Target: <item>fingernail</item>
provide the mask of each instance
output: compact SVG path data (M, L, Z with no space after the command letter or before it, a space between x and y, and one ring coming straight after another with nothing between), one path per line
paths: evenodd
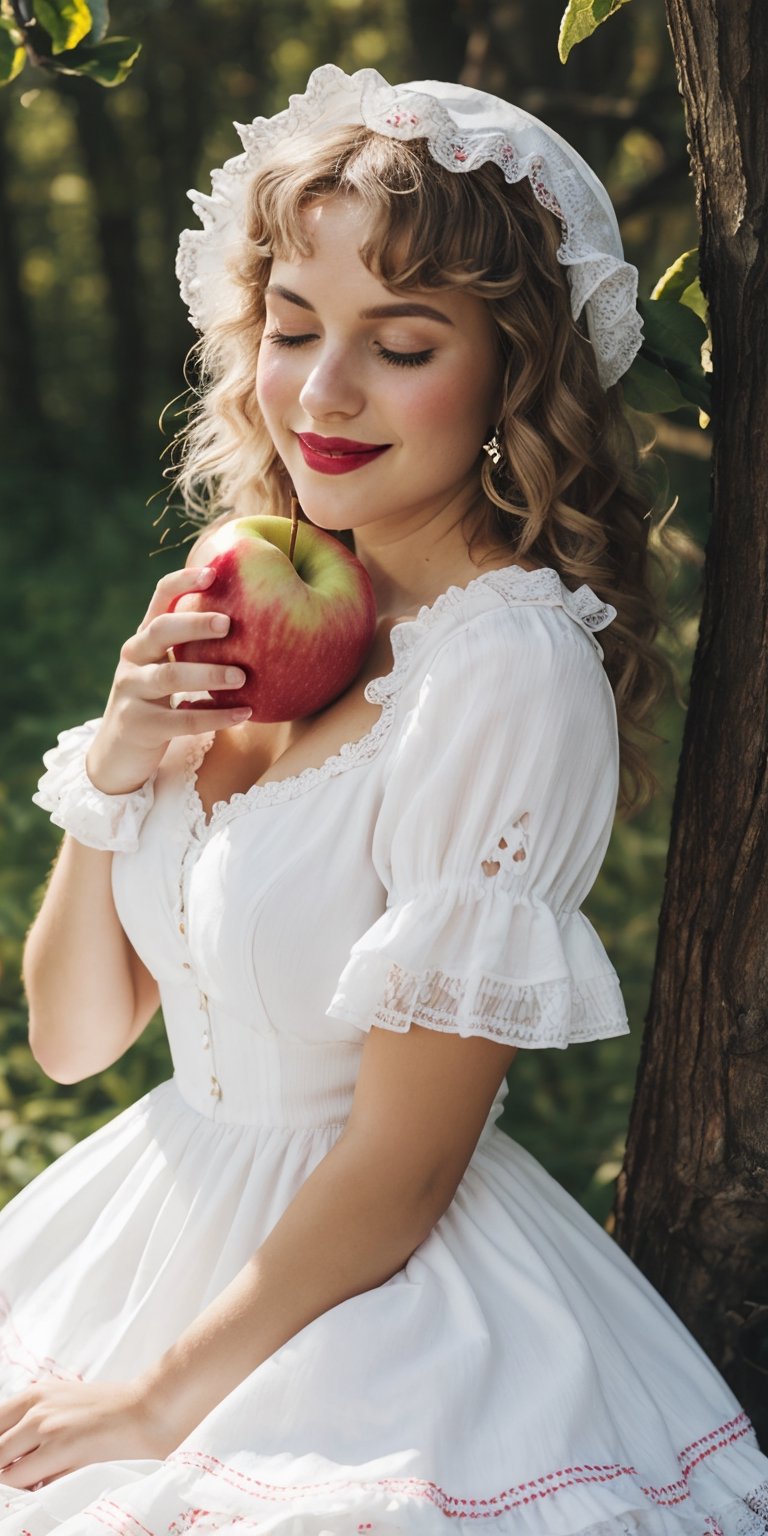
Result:
M240 708L232 711L232 720L244 720L250 716L252 712L251 708Z
M244 683L245 679L245 675L240 669L234 668L229 668L225 670L225 680L228 685L239 685Z
M225 615L215 615L211 620L211 628L214 633L223 634L228 630L230 623L229 617Z
M198 580L202 582L206 581L215 574L213 567L203 567L198 574Z

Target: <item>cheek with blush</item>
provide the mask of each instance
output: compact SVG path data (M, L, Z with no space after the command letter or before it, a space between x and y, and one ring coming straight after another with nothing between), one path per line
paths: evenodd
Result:
M262 409L269 405L273 398L279 394L280 384L280 373L279 360L271 359L268 353L261 349L258 357L255 378L255 389L257 401Z
M417 382L407 395L400 396L400 413L408 433L433 438L444 435L449 436L454 427L460 425L462 416L465 412L465 400L463 390L457 389L455 380L449 377L444 379L437 378L429 381L429 385Z
M486 414L487 380L475 381L468 370L460 375L458 381L455 373L418 405L414 402L414 408L409 418L413 427L430 441L434 450L451 462L474 455L490 419Z
M276 441L278 437L285 437L286 433L285 421L290 403L290 393L285 386L285 381L279 366L260 358L256 373L255 386L255 395L256 403L272 439Z

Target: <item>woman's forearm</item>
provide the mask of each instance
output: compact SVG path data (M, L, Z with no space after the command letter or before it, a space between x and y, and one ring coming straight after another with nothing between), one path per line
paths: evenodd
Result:
M371 1153L368 1162L357 1144L342 1137L313 1171L258 1250L228 1286L139 1380L149 1414L166 1428L170 1452L210 1410L276 1350L310 1322L339 1303L383 1283L399 1270L429 1233L442 1212L431 1194L407 1175L400 1178Z
M124 1052L130 1042L136 1003L128 943L114 905L111 883L112 853L85 847L67 833L60 846L41 907L27 935L23 958L23 981L29 1006L29 1036L32 1053L45 1072L59 1082L75 1082L106 1068Z

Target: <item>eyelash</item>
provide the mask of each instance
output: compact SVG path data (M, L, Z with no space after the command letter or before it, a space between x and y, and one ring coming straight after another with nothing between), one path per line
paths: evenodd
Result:
M376 345L383 360L395 366L404 366L413 367L422 366L429 362L434 353L434 348L411 354L403 354L391 351L376 341ZM289 347L299 346L312 338L308 335L300 336L293 336L274 330L266 334L266 339L278 345Z

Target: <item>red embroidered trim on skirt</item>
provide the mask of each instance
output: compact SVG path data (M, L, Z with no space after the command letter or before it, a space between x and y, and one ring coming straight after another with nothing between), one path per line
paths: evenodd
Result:
M19 1367L32 1377L42 1374L64 1380L84 1380L81 1375L60 1366L50 1357L38 1358L24 1343L11 1321L11 1304L6 1296L0 1292L0 1360Z
M637 1469L630 1464L614 1463L565 1467L512 1487L488 1498L469 1498L449 1494L433 1482L415 1478L385 1478L373 1480L367 1486L431 1500L447 1514L463 1514L475 1519L508 1511L578 1484L603 1483L625 1476L638 1477ZM333 1492L365 1485L354 1479L331 1480L313 1484L271 1484L229 1467L218 1458L205 1452L177 1451L169 1456L168 1461L196 1467L244 1492L264 1500L278 1500L311 1493ZM642 1491L655 1504L666 1507L678 1504L691 1496L686 1482L693 1468L710 1455L753 1432L753 1425L744 1411L684 1448L678 1455L683 1475L674 1482L660 1487L640 1485Z

